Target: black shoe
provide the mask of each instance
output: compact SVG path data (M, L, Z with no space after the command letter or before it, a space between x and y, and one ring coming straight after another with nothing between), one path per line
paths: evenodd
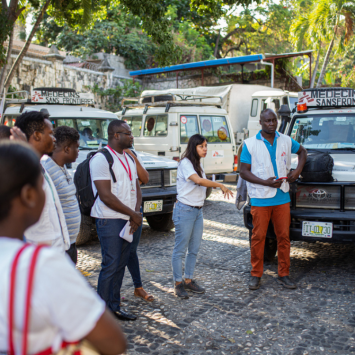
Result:
M182 282L179 284L174 286L174 293L176 297L184 299L188 299L189 297L187 292L185 291L183 282Z
M292 289L296 289L297 287L297 285L293 282L290 280L289 276L286 276L282 277L278 277L279 284L280 282L285 288Z
M249 289L251 290L255 290L259 289L260 285L260 281L261 279L260 277L252 276L251 277L249 283Z
M126 312L121 309L120 311L112 311L113 315L117 318L121 320L128 321L133 321L137 319L138 318L134 315Z
M201 294L205 293L205 289L201 287L197 284L195 280L191 280L191 282L189 283L185 283L185 281L183 281L184 288L185 290L200 294Z

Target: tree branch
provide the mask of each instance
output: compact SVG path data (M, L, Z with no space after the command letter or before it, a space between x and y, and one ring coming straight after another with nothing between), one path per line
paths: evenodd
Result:
M240 50L240 47L244 44L246 43L242 40L238 46L234 46L228 49L225 53L224 58L225 58L230 51L235 50Z

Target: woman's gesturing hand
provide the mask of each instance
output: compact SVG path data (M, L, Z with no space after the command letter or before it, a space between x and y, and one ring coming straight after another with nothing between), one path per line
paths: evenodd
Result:
M229 197L233 197L233 195L232 191L231 191L226 187L223 185L222 184L221 189L224 195L225 198L226 196L229 200Z

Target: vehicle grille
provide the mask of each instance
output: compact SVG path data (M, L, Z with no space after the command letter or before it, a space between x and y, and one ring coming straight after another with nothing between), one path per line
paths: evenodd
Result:
M161 175L161 170L157 170L149 171L148 169L149 175L149 182L146 184L141 186L141 188L156 187L160 187L162 186ZM165 177L167 172L169 174L169 171L165 171L164 174L164 185L165 183L166 178ZM168 174L168 178L169 179L169 176ZM168 180L168 182L170 181ZM166 184L168 185L168 183Z

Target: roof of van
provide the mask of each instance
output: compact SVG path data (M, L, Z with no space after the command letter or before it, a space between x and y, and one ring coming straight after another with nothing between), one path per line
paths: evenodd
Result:
M117 117L114 113L107 111L91 107L80 106L54 105L47 105L29 105L24 107L23 112L30 111L39 111L42 109L47 109L49 113L51 118L60 117L76 118L83 117L90 118L113 119L117 119ZM20 114L20 105L18 106L13 106L7 107L4 114L12 114L16 115Z
M196 114L221 114L226 115L227 113L226 109L222 109L212 106L171 106L168 113L180 113L187 114L191 113ZM146 115L165 113L165 107L152 107L148 109ZM124 116L134 116L138 114L143 116L143 107L138 109L131 109L127 110ZM121 115L122 111L118 111L120 112L116 112L116 115Z
M292 92L283 91L282 89L275 89L275 91L258 91L252 94L252 97L278 97L280 96L287 95L287 94L292 97L297 97L298 93Z

